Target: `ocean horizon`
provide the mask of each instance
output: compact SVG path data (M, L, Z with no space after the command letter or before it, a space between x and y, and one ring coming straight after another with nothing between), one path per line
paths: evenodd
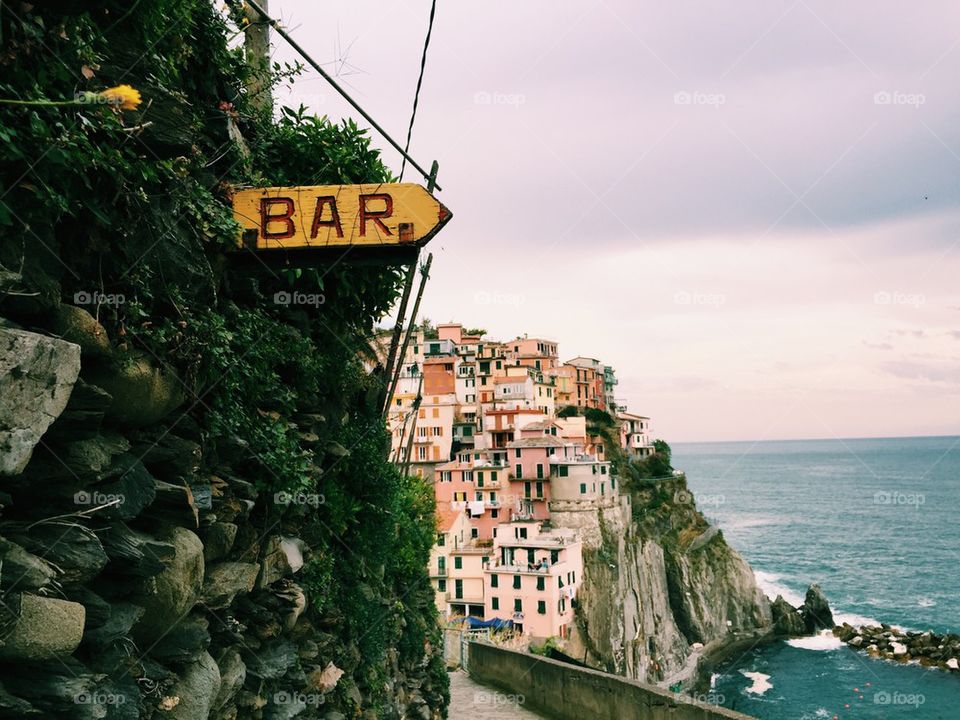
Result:
M856 625L885 623L911 631L960 632L960 559L957 508L960 503L960 435L674 443L674 467L685 472L700 511L721 529L728 543L752 565L759 587L772 599L778 595L798 606L811 582L820 584L832 606L836 622ZM826 634L753 648L729 661L716 677L712 693L720 704L766 720L812 720L816 718L910 718L921 720L956 717L960 701L960 677L944 671L871 658Z

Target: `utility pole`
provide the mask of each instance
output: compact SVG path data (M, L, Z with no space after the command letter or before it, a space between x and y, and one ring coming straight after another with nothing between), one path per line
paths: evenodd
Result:
M261 13L245 1L244 8L247 24L244 29L245 39L245 54L251 73L247 88L252 105L255 109L264 113L272 114L273 104L270 77L270 23L262 17ZM265 14L268 10L268 0L260 0L259 4Z

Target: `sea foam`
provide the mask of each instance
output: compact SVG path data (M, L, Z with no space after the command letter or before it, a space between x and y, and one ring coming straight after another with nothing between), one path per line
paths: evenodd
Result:
M766 674L758 672L740 671L744 676L753 681L751 686L745 688L745 692L758 695L761 695L773 687L769 680L770 676Z
M838 649L844 646L843 642L828 630L824 630L820 634L809 637L795 638L787 640L786 643L792 647L810 650L821 651L826 651Z

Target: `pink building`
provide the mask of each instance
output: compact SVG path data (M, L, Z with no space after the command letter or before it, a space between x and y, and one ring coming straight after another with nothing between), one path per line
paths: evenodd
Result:
M538 521L520 521L501 525L493 546L494 554L486 568L484 593L487 619L511 619L523 634L542 639L553 636L568 637L574 614L573 602L583 577L582 545L572 530L564 529L544 531Z

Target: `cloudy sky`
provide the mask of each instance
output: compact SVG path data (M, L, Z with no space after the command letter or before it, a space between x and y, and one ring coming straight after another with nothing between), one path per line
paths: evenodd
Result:
M960 434L960 74L960 5L942 0L920 3L765 0L674 2L492 0L483 3L439 2L411 153L424 165L438 159L442 199L456 217L429 246L436 258L422 309L428 318L483 327L500 340L525 332L558 340L562 357L596 356L618 369L620 399L655 420L655 434L671 441ZM272 0L271 9L299 41L398 139L405 137L430 1ZM308 72L285 99L337 118L352 115L347 105L317 76ZM279 41L275 59L295 58ZM385 150L385 158L399 171L398 154Z

